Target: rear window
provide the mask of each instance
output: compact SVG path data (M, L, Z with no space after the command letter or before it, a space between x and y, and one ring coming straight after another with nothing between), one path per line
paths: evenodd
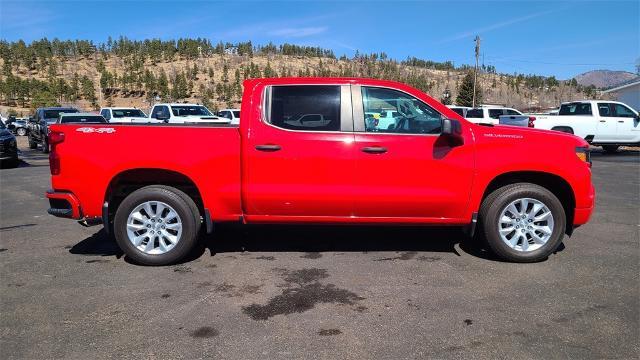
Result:
M466 118L483 118L483 109L479 108L481 109L471 109L467 110Z
M592 115L591 104L589 103L570 103L561 105L559 112L559 115Z
M101 116L76 116L73 115L69 116L65 116L61 118L61 123L106 123L106 120Z
M340 86L325 86L317 85L301 86L297 86L272 86L271 91L270 111L268 119L271 124L284 129L314 131L340 131Z
M146 117L146 116L141 110L137 109L114 109L112 110L113 116L114 118L131 117Z
M75 109L62 109L60 110L45 110L44 113L44 119L58 119L60 114L65 113L76 113L79 111Z

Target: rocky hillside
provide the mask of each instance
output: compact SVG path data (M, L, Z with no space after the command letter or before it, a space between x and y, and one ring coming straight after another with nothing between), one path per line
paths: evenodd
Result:
M454 67L450 62L440 63L413 58L402 61L390 59L384 53L364 55L357 54L352 58L334 56L332 51L313 47L303 47L289 44L279 45L254 46L249 43L213 45L204 39L169 41L152 40L134 41L123 38L109 43L95 45L88 41L79 40L67 42L43 40L32 43L0 41L0 111L26 114L37 106L70 105L91 111L102 106L135 106L147 110L154 101L200 102L213 109L239 106L242 90L242 82L245 78L300 76L336 76L381 78L405 82L428 93L436 99L448 98L455 101L460 83L465 74L473 70L468 66ZM557 106L561 101L589 97L593 89L582 87L574 81L559 81L552 77L518 74L499 74L494 67L480 69L479 84L485 103L506 105L524 110L538 110Z
M622 71L600 70L594 70L576 76L575 78L578 84L584 86L589 86L593 85L597 88L602 89L610 88L638 77L637 75L630 72Z

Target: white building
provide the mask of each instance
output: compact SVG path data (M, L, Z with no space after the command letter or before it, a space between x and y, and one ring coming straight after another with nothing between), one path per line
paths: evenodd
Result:
M603 93L612 94L617 101L624 103L628 105L634 109L640 112L640 79L636 78L636 79L628 83L603 91Z

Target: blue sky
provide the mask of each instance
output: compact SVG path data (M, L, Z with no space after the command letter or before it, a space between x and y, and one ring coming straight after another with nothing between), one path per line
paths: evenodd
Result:
M96 0L59 1L0 0L0 38L7 40L47 38L105 40L110 35L116 38L121 34L134 39L154 38L205 37L215 41L233 42L250 40L256 44L269 42L319 46L333 49L337 55L346 54L350 57L357 49L362 53L385 52L391 57L401 60L409 56L438 61L452 60L457 64L473 63L473 38L477 33L482 39L482 52L485 64L495 66L501 72L535 73L565 79L588 70L603 69L635 71L635 64L640 55L640 1L572 1L568 2L548 1L315 1L103 1Z

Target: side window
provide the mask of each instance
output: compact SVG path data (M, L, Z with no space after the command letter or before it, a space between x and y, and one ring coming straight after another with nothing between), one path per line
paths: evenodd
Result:
M268 118L268 122L277 127L293 130L316 131L340 131L340 86L313 85L303 86L271 86L271 97Z
M591 104L587 103L583 103L578 105L576 111L576 115L592 115Z
M365 118L365 132L420 134L437 134L441 132L442 120L442 116L432 108L421 101L409 95L399 91L390 89L373 87L362 87L362 96ZM381 117L381 114L386 111L394 116Z
M506 115L522 115L521 113L513 109L506 109L505 112L506 110Z
M598 110L599 116L607 117L612 115L610 111L610 108L608 103L598 103Z
M614 106L615 114L616 117L635 117L636 115L632 110L625 106L620 104L610 104Z
M159 118L157 117L165 118L169 118L170 116L169 111L167 106L155 106L153 109L151 117L154 118Z
M101 114L106 120L110 120L111 116L110 115L110 111L107 109L103 109L101 113Z
M228 119L231 119L231 115L229 111L223 111L222 113L221 111L221 116Z
M504 111L503 109L489 109L489 117L493 119L498 119L500 115L503 115Z

